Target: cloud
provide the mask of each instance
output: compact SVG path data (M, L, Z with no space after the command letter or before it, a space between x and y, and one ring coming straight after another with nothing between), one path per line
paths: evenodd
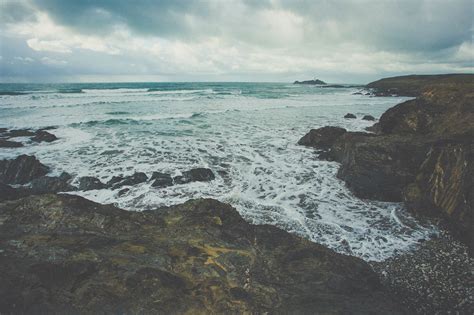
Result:
M212 78L220 77L250 80L263 77L289 81L306 76L320 75L340 81L357 80L407 72L468 72L473 70L473 47L472 43L473 19L472 6L470 0L392 1L361 0L357 1L327 1L279 0L257 1L248 0L232 1L143 0L139 1L114 0L76 1L50 0L28 0L17 2L4 0L0 22L3 26L0 35L4 38L23 39L29 51L16 52L16 55L36 54L37 59L47 58L64 61L62 65L71 74L91 75L95 74L187 77Z
M59 60L48 57L43 57L41 60L42 63L46 65L60 66L68 64L67 63L67 62L63 60Z

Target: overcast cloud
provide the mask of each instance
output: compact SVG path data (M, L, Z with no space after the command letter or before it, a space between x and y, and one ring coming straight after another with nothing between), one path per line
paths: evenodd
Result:
M0 4L0 67L1 81L23 82L83 81L287 81L316 77L332 82L367 82L384 76L417 73L474 72L473 20L473 5L471 0L408 1L310 1L258 0L220 1L171 1L85 0L81 1L49 0L10 1L2 0Z

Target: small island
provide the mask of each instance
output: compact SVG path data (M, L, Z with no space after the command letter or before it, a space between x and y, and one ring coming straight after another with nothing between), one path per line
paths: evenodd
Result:
M294 84L299 84L316 85L326 85L327 83L323 81L318 79L313 79L315 80L296 81L295 80Z

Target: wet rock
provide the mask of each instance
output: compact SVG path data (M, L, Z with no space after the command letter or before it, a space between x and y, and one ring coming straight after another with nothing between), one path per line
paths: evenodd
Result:
M373 121L376 119L371 115L364 115L362 119L362 120Z
M367 263L357 258L338 254L324 247L268 225L258 226L248 224L231 206L209 199L202 199L167 208L140 212L120 210L111 205L101 205L77 196L59 195L43 195L0 203L0 224L1 250L0 313L159 313L163 314L240 313L261 314L265 313L378 314L404 314L403 310L381 286L376 275Z
M352 95L363 95L363 93L359 92L356 92L352 93Z
M35 134L34 132L28 129L19 129L17 130L11 130L4 134L6 136L11 138L16 137L27 137L34 136Z
M346 133L346 129L337 127L326 126L318 129L313 129L298 141L299 146L300 145L310 146L314 147L324 149L331 147L337 139L345 133Z
M196 168L188 171L184 171L181 176L174 177L173 180L175 184L184 184L186 183L198 181L203 182L210 181L215 179L215 177L213 173L210 169L204 168Z
M19 155L16 159L10 160L0 160L0 182L8 184L25 184L34 179L43 176L49 172L49 168L41 163L33 156L23 155Z
M36 130L34 137L31 138L32 141L37 142L51 142L57 140L57 137L54 135L46 131L42 130L38 130L37 132Z
M22 194L31 194L35 195L39 194L52 193L72 191L76 189L72 186L70 184L72 178L71 175L64 171L59 177L44 176L34 179L31 181L29 189Z
M125 189L121 189L118 193L119 198L120 197L124 195L130 191L130 189L128 188L123 188Z
M355 115L351 113L347 113L344 117L344 118L349 119L354 119L357 117Z
M149 179L148 178L146 174L142 172L137 172L130 176L114 176L107 184L107 186L113 188L111 189L116 189L121 187L124 186L132 186L141 183L145 182Z
M151 180L153 180L152 187L165 187L172 186L173 184L173 180L170 174L163 173L159 172L153 172L152 177L151 175Z
M89 176L84 176L79 179L79 184L78 189L82 191L94 190L103 189L107 187L107 185L101 182L98 178Z
M19 142L6 140L4 139L0 139L0 147L5 148L12 148L23 147L23 144Z

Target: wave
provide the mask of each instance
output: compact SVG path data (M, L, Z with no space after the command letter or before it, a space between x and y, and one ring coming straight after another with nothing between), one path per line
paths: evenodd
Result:
M56 93L65 94L70 94L83 93L85 92L81 89L61 89L56 91L58 92Z
M106 114L111 115L123 115L130 114L129 112L123 111L115 111L111 112L107 112Z
M23 95L30 94L25 92L11 91L0 91L0 96L14 96Z

